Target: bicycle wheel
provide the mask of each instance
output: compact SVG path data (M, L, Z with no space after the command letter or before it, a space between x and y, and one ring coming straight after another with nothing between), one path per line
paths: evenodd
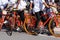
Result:
M34 22L32 22L32 18L33 19L36 19L32 16L30 16L30 22L33 24L32 26L31 23L29 26L28 21L28 20L29 19L25 18L24 27L25 31L29 34L34 35L38 34L34 31L34 27L33 26L34 24L33 23L36 21L34 20Z
M60 28L56 28L56 22L54 22L54 18L52 18L49 23L49 26L48 27L51 34L56 37L60 37L60 33L57 32L59 31L55 31L53 30L58 30ZM56 16L57 20L59 24L58 25L60 24L59 17L60 19L60 16ZM58 33L58 34L57 35L57 33Z

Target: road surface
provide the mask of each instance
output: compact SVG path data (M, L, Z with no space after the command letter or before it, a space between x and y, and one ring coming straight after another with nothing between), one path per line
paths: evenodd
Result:
M23 33L13 32L13 35L12 36L8 36L6 33L6 32L1 31L0 34L0 40L60 40L60 38L53 37L53 36L41 35L41 34L37 36L29 35L25 33Z

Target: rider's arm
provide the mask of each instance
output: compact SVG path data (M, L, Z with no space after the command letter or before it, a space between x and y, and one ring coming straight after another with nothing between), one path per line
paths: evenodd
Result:
M57 8L57 4L55 3L51 3L50 1L49 5L52 7L53 7Z
M45 1L46 0L42 0L42 2L48 9L49 7Z

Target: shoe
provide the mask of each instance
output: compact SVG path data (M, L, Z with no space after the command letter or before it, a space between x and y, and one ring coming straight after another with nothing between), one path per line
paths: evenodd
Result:
M22 32L22 30L19 26L16 30L19 32Z
M21 29L19 27L15 30L19 31Z
M8 23L7 19L6 21L2 22L5 24Z

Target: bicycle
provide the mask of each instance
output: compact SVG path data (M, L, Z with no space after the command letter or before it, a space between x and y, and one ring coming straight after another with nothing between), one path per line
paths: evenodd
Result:
M49 13L49 15L48 14L44 14L41 17L45 17L46 16L47 17L46 20L44 22L41 20L39 22L37 26L41 33L44 31L44 32L48 32L48 36L50 34L54 35L54 36L57 36L57 34L54 34L54 32L53 32L54 30L53 29L54 27L57 27L59 23L58 23L58 20L56 20L60 18L60 16L58 16L54 13L53 12ZM48 27L46 28L46 25L48 24ZM44 29L46 28L47 30ZM54 24L52 24L53 22ZM48 16L48 17L47 16ZM43 28L43 29L42 28ZM42 30L41 30L42 29Z

